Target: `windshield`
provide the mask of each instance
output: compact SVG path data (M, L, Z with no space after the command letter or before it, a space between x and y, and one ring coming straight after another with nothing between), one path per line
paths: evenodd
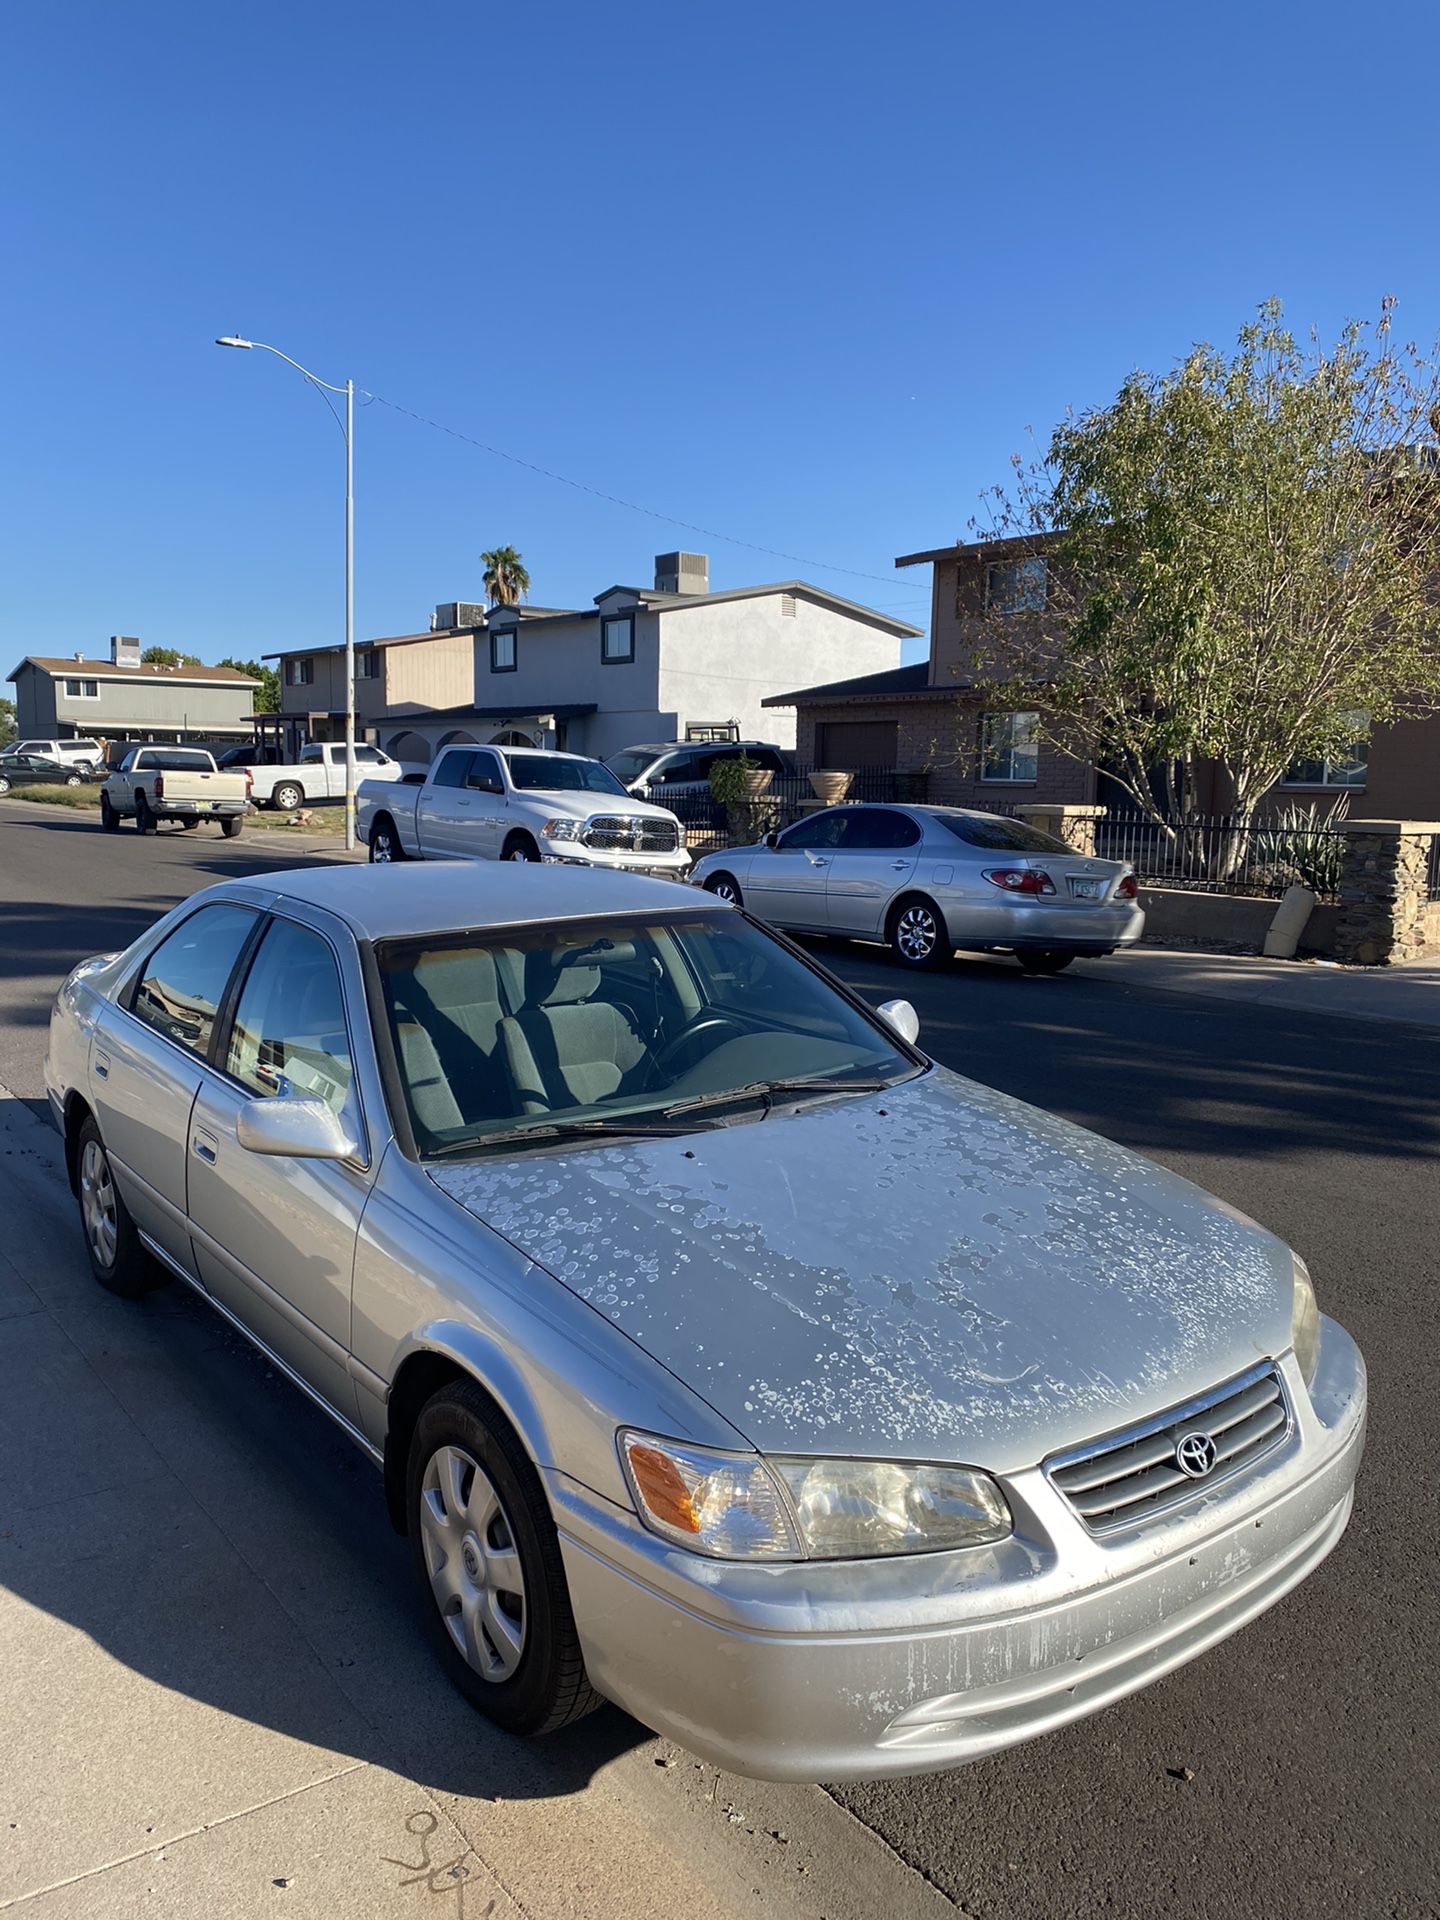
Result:
M610 757L603 763L623 783L628 786L639 781L658 756L653 751L641 751L621 752Z
M982 849L999 851L1065 853L1074 851L1057 839L1023 822L994 816L983 816L934 810L931 817L959 840Z
M629 917L382 943L377 950L386 1013L404 1097L422 1159L499 1145L512 1152L532 1130L535 1146L573 1128L620 1131L716 1125L731 1094L735 1111L769 1111L782 1082L806 1082L786 1099L813 1098L909 1076L920 1069L883 1024L854 1007L777 940L735 914L701 911L681 916Z
M610 771L600 762L543 753L510 753L506 757L512 783L519 790L534 789L552 791L593 791L611 795L624 795L625 789Z

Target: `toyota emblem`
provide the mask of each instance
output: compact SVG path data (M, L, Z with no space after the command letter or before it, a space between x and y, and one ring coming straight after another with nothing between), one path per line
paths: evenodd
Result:
M1186 1476L1195 1479L1205 1478L1215 1466L1217 1450L1213 1439L1203 1432L1193 1431L1185 1434L1177 1441L1175 1448L1175 1463Z

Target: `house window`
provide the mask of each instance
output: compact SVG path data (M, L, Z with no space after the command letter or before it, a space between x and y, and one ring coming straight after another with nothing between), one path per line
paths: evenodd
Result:
M302 686L314 684L314 662L312 658L287 660L285 668L286 684L292 686Z
M379 678L379 656L377 650L369 648L357 650L355 657L355 673L357 679L375 680Z
M1044 610L1047 596L1047 564L1044 558L1034 556L1017 562L993 563L986 568L986 611L1003 615Z
M602 618L601 627L601 655L603 664L616 664L634 662L634 617L630 614Z
M982 781L997 783L1033 783L1037 780L1038 760L1038 713L1032 712L986 714L982 724Z
M98 699L98 682L93 679L67 678L64 683L64 690L67 698L78 699Z
M490 669L492 673L514 672L517 668L517 630L513 625L509 627L490 629Z
M1354 731L1350 745L1337 755L1295 760L1287 770L1282 784L1350 789L1363 789L1367 779L1369 740L1369 715L1362 711L1354 711L1346 716L1347 723L1352 724Z

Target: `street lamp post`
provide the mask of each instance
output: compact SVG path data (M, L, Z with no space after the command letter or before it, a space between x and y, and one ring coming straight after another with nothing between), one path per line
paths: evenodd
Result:
M345 418L341 426L345 447L345 655L346 718L345 727L345 848L352 851L355 845L355 665L353 599L353 460L354 380L347 380L343 387L326 383L276 347L235 336L224 336L215 341L222 347L269 352L298 370L308 382L325 394L345 394Z

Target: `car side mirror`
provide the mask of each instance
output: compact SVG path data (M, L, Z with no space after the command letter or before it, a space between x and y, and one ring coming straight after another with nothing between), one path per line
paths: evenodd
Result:
M917 1012L908 1000L896 998L881 1004L877 1010L879 1014L907 1043L914 1044L918 1040L920 1024Z
M777 848L779 839L778 830L772 830L766 833L763 844L769 848Z
M326 1102L317 1098L259 1097L241 1106L236 1119L236 1137L241 1147L252 1153L308 1159L342 1161L355 1158L359 1150L356 1142Z

